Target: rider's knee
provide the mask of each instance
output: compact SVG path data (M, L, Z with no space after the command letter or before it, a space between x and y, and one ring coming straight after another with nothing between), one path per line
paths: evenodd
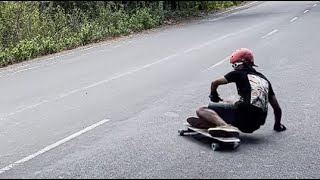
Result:
M197 113L198 117L203 117L207 115L208 115L209 111L211 115L216 115L218 114L214 111L210 109L207 108L209 107L201 107L196 110L196 115Z
M197 113L198 117L202 117L203 116L205 107L201 107L196 110L196 115Z

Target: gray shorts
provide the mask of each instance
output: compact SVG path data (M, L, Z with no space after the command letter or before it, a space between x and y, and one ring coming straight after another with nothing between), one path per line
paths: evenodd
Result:
M260 117L259 114L257 118L257 116L253 116L254 114L249 115L255 118L251 118L247 116L244 117L243 113L239 114L238 110L235 104L225 103L209 103L208 108L215 111L225 122L234 126L238 128L243 132L247 133L251 133L258 129L260 129L259 128L261 124L257 122L258 117ZM265 116L261 115L262 119Z
M236 108L234 104L228 103L213 103L213 102L208 105L208 108L215 111L226 123L234 125L236 121Z

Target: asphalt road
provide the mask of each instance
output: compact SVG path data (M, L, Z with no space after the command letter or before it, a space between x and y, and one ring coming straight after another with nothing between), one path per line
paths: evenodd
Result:
M0 169L0 178L242 178L320 178L319 133L319 78L320 6L319 2L276 2L259 2L251 7L181 25L162 28L111 42L102 43L14 65L0 70ZM247 47L254 52L258 71L264 73L270 80L283 111L283 122L289 130L281 133L274 132L272 128L274 120L271 107L266 124L253 134L241 134L242 145L235 151L213 152L207 139L199 137L180 137L176 130L183 128L182 124L187 117L195 115L196 108L209 103L208 96L212 80L232 70L226 59L236 48ZM236 91L234 83L217 89L223 98L233 98Z

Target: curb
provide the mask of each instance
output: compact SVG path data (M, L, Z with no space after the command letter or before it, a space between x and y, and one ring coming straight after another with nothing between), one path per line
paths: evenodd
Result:
M260 3L264 2L262 1L254 1L252 2L251 2L247 4L245 4L241 6L237 6L233 8L229 9L228 10L217 13L209 14L209 17L214 17L223 15L228 13L231 14L235 12L243 10L254 6L259 4Z

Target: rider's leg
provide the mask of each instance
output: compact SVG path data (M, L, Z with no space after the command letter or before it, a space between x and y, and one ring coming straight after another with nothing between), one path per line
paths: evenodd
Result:
M231 125L232 124L236 121L236 117L235 119L236 113L236 109L233 104L217 103L212 103L207 107L201 107L197 110L197 114L200 118L209 122L214 125L213 127L208 129L209 133L214 136L227 136L225 137L232 136L239 136L239 130L238 128Z
M214 111L215 110L209 109L210 108L203 106L205 107L199 107L201 108L197 109L196 113L199 118L204 120L208 122L214 126L212 127L220 126L224 126L228 124Z
M191 126L202 129L208 129L212 127L215 127L215 125L207 121L197 117L190 117L186 119L188 120L187 121Z

